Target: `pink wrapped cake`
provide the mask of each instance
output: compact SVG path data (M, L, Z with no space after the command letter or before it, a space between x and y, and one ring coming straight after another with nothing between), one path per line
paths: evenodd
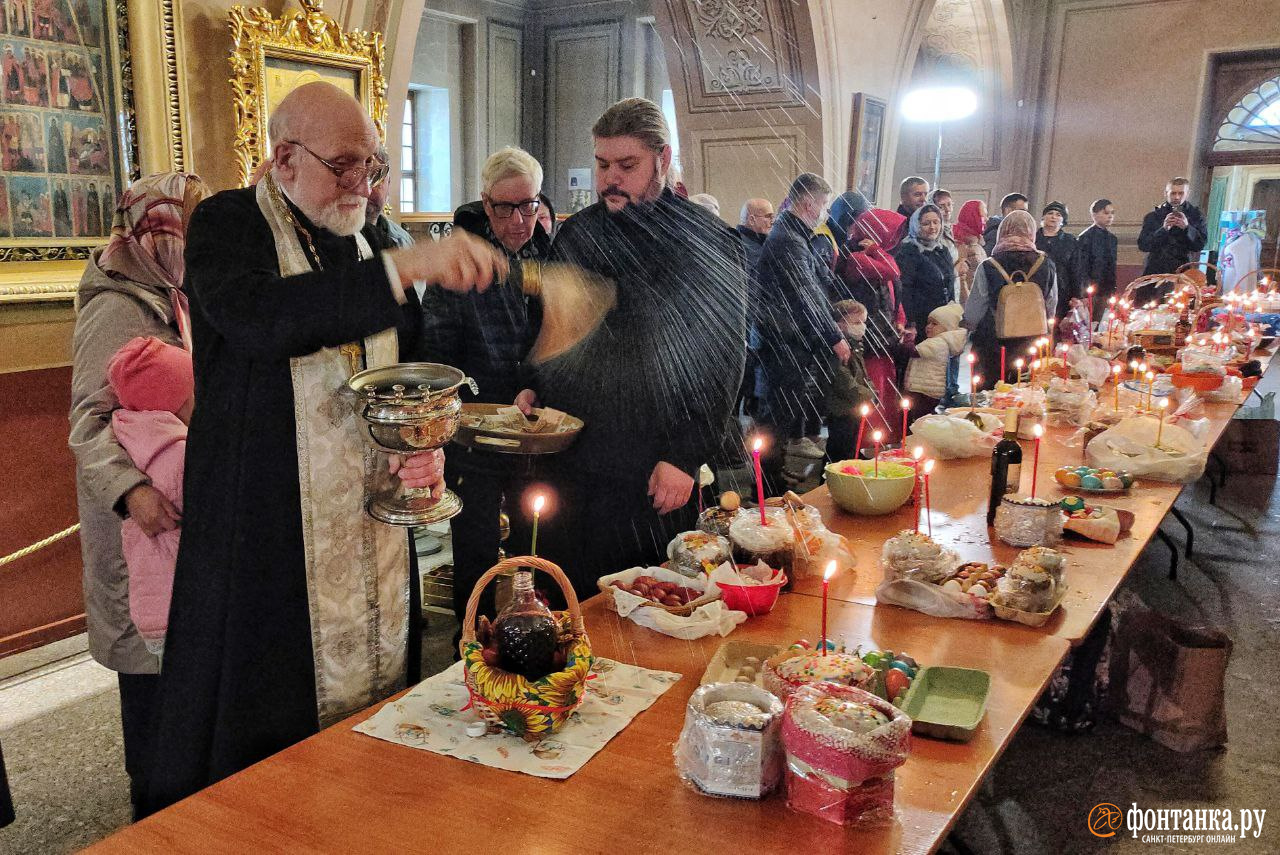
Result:
M872 825L891 821L894 808L894 770L906 760L910 747L911 720L889 702L859 689L827 683L814 683L797 689L786 702L782 726L782 738L787 760L786 776L789 807L838 824Z

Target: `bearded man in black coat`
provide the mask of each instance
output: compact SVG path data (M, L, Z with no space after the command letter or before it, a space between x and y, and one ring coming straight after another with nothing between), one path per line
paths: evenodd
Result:
M616 303L596 329L563 354L531 360L532 388L522 391L515 402L526 413L538 401L583 419L585 426L575 445L552 460L557 510L540 531L539 552L563 565L581 594L594 593L597 576L663 558L671 536L694 525L690 501L697 469L720 452L744 367L747 276L738 235L716 216L665 188L672 155L667 125L657 104L635 97L612 105L594 125L595 185L600 201L571 216L559 229L550 257L616 283Z

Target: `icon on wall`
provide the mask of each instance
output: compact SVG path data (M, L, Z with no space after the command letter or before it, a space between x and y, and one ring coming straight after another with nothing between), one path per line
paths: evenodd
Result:
M1262 241L1266 234L1266 210L1248 211L1222 211L1218 225L1220 237L1218 265L1223 294L1229 293L1238 288L1242 290L1254 290L1258 285L1256 274L1260 267Z

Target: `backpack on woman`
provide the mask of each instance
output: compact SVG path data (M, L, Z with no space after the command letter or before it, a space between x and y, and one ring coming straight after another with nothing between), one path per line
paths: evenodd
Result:
M1044 252L1038 252L1035 263L1026 271L1016 270L1012 275L993 257L986 259L1004 280L1005 284L1000 290L995 313L995 336L1002 339L1042 336L1048 332L1048 321L1042 288L1032 278L1041 267L1046 257Z

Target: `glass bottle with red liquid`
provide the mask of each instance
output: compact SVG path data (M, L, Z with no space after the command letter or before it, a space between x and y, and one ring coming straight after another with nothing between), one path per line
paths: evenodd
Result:
M540 679L555 670L554 660L559 640L557 622L549 610L538 598L533 585L533 573L527 570L519 570L514 574L512 600L494 621L494 632L501 668L531 680Z

